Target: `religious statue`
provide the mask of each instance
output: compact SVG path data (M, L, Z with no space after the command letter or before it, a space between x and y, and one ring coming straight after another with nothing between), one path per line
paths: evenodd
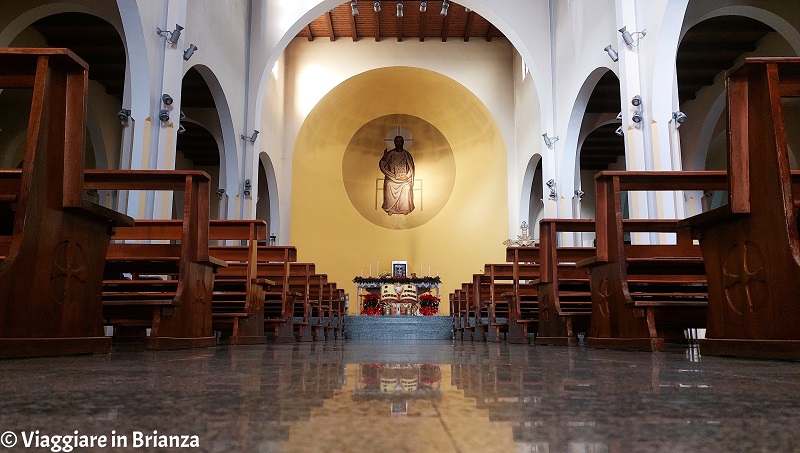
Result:
M380 171L384 174L384 200L381 208L390 215L397 214L407 215L414 210L413 189L415 171L413 158L409 152L403 148L404 138L399 135L394 138L395 148L391 150L385 149L379 164Z

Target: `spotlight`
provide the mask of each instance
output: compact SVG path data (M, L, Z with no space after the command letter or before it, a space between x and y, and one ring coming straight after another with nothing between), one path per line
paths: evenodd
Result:
M244 185L244 190L243 192L245 196L250 196L252 187L250 179L246 179Z
M381 10L381 5L380 1L375 1L373 4L373 8L376 13L380 12Z
M553 138L548 137L547 133L542 134L542 135L544 142L547 147L551 147L555 142L559 140L558 136L551 137Z
M217 197L220 199L223 197L226 192L224 188L219 188L216 192Z
M635 95L631 100L631 104L638 107L642 102L641 96L639 95Z
M673 119L679 124L681 124L685 122L687 118L685 114L680 111L676 111L672 113L672 115Z
M420 12L425 13L427 10L427 1L421 1L420 4Z
M622 111L621 113L620 111L616 118L616 120L621 122L623 119Z
M575 190L574 194L575 194L579 201L582 200L585 195L586 194L582 191L578 189L579 190Z
M359 14L358 6L357 4L357 0L353 0L350 2L351 12L353 16L358 16Z
M546 186L551 189L553 189L555 184L555 183L554 179L551 179L546 182Z
M447 0L444 0L442 6L440 13L441 16L445 16L448 14L449 4Z
M646 29L643 29L641 32L637 31L631 33L627 31L626 26L624 26L618 30L621 33L623 40L627 46L632 47L638 47L640 41L646 34Z
M616 129L615 134L619 136L624 136L624 131L623 126L620 126Z
M163 37L167 37L167 42L173 45L177 43L180 37L181 31L185 28L177 24L176 25L174 31L162 30L157 27L157 34Z
M163 103L168 106L173 104L173 98L168 94L162 94L162 98L161 98Z
M164 109L161 109L159 115L159 119L163 122L168 122L170 118L170 115L168 111Z
M128 120L131 115L131 111L130 109L126 109L122 108L118 113L118 117L120 121L124 124L127 124Z
M558 199L557 198L557 194L555 189L551 187L549 195L549 199L554 200Z
M633 114L632 118L631 118L634 123L641 123L642 119L641 112L642 111L638 110Z
M184 60L187 61L191 58L194 53L198 48L195 44L190 44L189 48L187 48L183 55Z
M177 134L182 134L187 131L183 125L179 123L179 128L178 126Z
M396 16L399 17L403 17L404 15L404 7L403 2L398 2L396 6Z
M612 60L613 62L617 62L619 58L617 52L613 49L611 45L607 45L604 49Z
M256 141L258 134L259 136L259 132L258 130L254 130L251 136L241 135L241 137L243 140L247 140L253 143Z

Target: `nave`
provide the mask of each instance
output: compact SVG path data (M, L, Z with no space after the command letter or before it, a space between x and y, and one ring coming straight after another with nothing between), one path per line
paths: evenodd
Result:
M24 437L37 430L38 442L55 435L126 437L129 447L150 437L150 448L138 448L143 451L162 451L171 436L189 436L198 446L187 451L334 452L470 452L474 451L563 452L604 452L799 451L800 435L796 429L797 395L800 391L795 363L698 356L696 349L651 354L569 347L438 341L396 342L342 341L319 343L273 344L155 352L131 351L102 355L6 360L0 363L0 428L15 434L21 447Z

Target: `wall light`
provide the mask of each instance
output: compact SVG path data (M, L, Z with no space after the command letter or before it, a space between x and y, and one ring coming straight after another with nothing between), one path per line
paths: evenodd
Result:
M180 37L181 31L185 28L177 24L176 25L174 31L163 30L157 27L157 34L163 37L167 37L167 42L173 45L177 43Z
M403 17L404 15L404 6L402 1L400 2L398 2L396 6L396 16L399 17Z
M192 43L186 50L183 55L183 60L187 61L191 58L194 53L198 48L197 46Z
M683 112L679 111L676 111L672 113L673 120L674 119L675 120L677 124L681 124L685 122L687 118L687 117Z
M359 14L358 6L357 4L357 0L352 0L350 3L351 10L351 14L354 16L358 16Z
M420 4L420 12L425 13L427 10L427 1L421 1Z
M376 13L380 12L381 10L381 5L380 1L375 1L373 4L373 8Z
M615 131L615 134L619 136L624 136L624 131L623 126L619 126Z
M164 104L168 106L173 104L174 100L173 99L170 95L165 93L164 95L163 93L161 99Z
M251 194L252 188L251 181L250 179L246 179L244 185L244 189L243 194L246 196L250 196Z
M575 190L574 194L575 194L579 201L583 199L585 195L585 194L582 190L578 189L579 190Z
M646 34L646 29L645 29L631 33L627 31L626 26L624 26L618 31L621 33L623 40L627 46L635 48L638 47L640 41Z
M441 9L440 14L441 16L445 16L448 14L449 4L447 0L443 0L442 8Z
M160 121L165 122L165 123L169 121L170 117L169 111L162 109L161 111L160 109L159 117Z
M641 123L643 119L642 114L642 109L638 108L634 113L631 118L634 123Z
M220 199L223 197L226 192L224 188L219 188L216 192L216 196Z
M642 101L641 96L639 95L635 95L631 100L631 104L634 106L638 106L641 105Z
M547 133L542 134L542 135L544 142L547 147L552 147L555 142L559 140L558 136L551 137L553 138L548 137Z
M131 111L130 109L126 109L122 108L118 113L118 117L122 124L127 124L128 120L131 115Z
M619 58L618 53L613 49L611 45L607 45L604 49L612 60L613 62L617 62Z
M253 143L256 141L258 134L259 136L259 132L258 130L254 130L251 136L241 135L241 139L251 141L249 142Z

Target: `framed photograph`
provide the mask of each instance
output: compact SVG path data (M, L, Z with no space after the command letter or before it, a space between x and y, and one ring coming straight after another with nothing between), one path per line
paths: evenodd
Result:
M407 261L392 261L392 277L407 277Z

